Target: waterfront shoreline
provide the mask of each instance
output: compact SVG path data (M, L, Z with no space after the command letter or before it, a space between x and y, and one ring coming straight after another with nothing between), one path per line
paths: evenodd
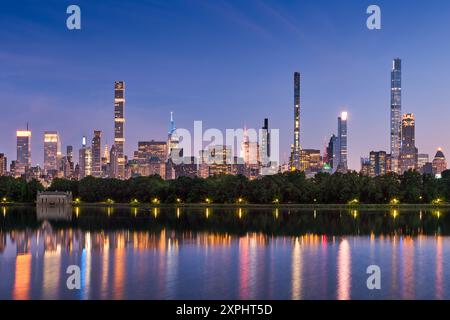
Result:
M179 208L177 207L186 208L240 208L265 209L278 208L306 210L316 209L325 210L336 210L340 209L355 210L381 210L400 209L405 210L412 209L450 209L450 204L399 204L395 205L385 204L360 204L356 205L340 204L228 204L212 203L208 204L204 203L190 203L168 204L163 204L141 203L137 204L123 203L91 203L83 202L77 203L73 202L72 206L77 207L96 208L101 207L128 208ZM36 203L23 203L16 202L12 203L1 203L0 206L19 207L25 207L36 206Z

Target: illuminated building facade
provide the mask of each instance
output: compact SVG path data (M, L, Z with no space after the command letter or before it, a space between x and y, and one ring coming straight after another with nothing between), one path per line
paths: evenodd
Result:
M313 174L317 173L321 171L323 167L323 161L320 150L310 149L302 149L301 152L301 170L305 172L308 176L308 174Z
M264 124L262 128L261 147L261 160L263 164L263 165L267 165L271 155L270 152L271 143L270 135L268 118L264 118Z
M44 174L52 176L56 176L60 166L59 162L61 155L61 149L60 140L58 132L54 131L46 131L44 134Z
M126 101L125 96L125 81L116 81L114 85L114 114L115 116L114 121L115 125L114 130L114 137L115 153L116 159L113 161L111 160L114 164L111 169L113 178L121 179L125 179L125 165L126 161L124 152L125 138L125 105Z
M134 158L140 160L147 161L151 159L156 160L164 163L167 159L168 151L167 147L167 143L163 141L157 141L151 140L153 141L138 141L138 150L134 152Z
M447 170L447 164L442 148L439 148L433 160L432 165L433 174L438 175L442 174L443 171Z
M371 174L371 165L370 160L369 158L361 157L361 169L360 174L366 176L370 176Z
M241 157L237 159L242 159L245 169L245 175L250 179L254 179L258 177L260 173L261 163L261 156L260 152L261 150L257 141L250 141L247 129L244 129L243 139L241 145L240 156ZM266 145L267 148L267 141L265 141Z
M417 161L417 170L420 171L425 164L429 162L429 155L427 154L418 154Z
M402 120L401 116L402 114L402 72L401 59L393 59L393 65L391 73L391 99L390 122L390 144L392 172L399 173L400 169L401 138L401 134Z
M377 176L384 175L386 174L387 158L387 153L384 151L377 151L379 152L371 151L370 154L369 161L370 165L369 176L373 177Z
M0 176L3 176L7 174L7 157L2 153L0 153Z
M338 162L337 171L345 174L348 170L347 158L348 154L347 137L347 125L348 113L343 111L338 119L338 151L339 149L338 156Z
M300 159L301 155L300 150L301 150L300 143L300 86L301 80L299 72L295 72L294 75L294 141L292 149L291 160L291 170L300 170Z
M401 134L402 140L400 158L400 163L401 173L410 170L417 170L417 159L418 151L415 145L415 123L414 114L411 113L403 115L402 122L402 132Z
M213 145L209 146L208 150L201 150L200 155L199 172L200 176L205 178L211 176L225 174L232 174L233 169L232 166L233 162L232 155L232 150L231 146L219 145ZM241 158L241 163L243 162Z
M79 175L79 179L83 179L84 178L92 175L92 149L86 145L86 137L83 137L82 147L79 152L79 168L80 172Z
M26 172L31 166L31 131L27 129L28 130L21 130L17 131L16 135L17 139L17 159L15 163L15 176L20 176L26 173Z
M102 150L101 143L102 135L102 131L100 131L96 130L95 132L94 130L94 135L92 141L92 176L97 177L101 177L102 175Z
M194 178L198 175L198 168L195 157L185 157L183 163L181 164L175 165L175 178L183 177L187 177Z

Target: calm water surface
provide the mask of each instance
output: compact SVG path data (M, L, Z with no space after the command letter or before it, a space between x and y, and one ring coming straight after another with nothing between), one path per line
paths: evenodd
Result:
M0 207L0 299L450 299L450 213L442 210L414 211L403 212L397 210L368 212L351 210L329 211L270 209L169 208L163 209L74 208L69 210ZM373 264L380 266L382 275L382 290L368 291L366 284L366 268ZM66 285L68 265L78 265L81 270L81 290L69 291Z

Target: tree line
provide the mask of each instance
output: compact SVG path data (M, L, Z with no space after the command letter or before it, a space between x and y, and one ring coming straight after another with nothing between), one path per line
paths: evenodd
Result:
M332 174L320 173L308 180L303 172L290 172L269 176L265 176L255 180L249 180L243 175L223 175L206 178L198 178L180 177L174 180L163 180L160 176L139 177L123 180L87 177L79 181L54 178L48 191L71 191L74 197L84 202L100 202L113 201L119 203L139 202L178 203L202 203L206 202L230 204L235 203L268 204L275 203L316 204L347 204L351 203L372 204L386 204L394 200L400 203L431 203L438 200L443 202L450 200L450 169L442 174L442 178L438 179L431 175L422 175L415 171L407 171L403 175L391 174L375 177L369 177L353 172L345 174L338 173ZM10 201L25 202L35 201L37 192L45 189L38 181L32 180L28 182L20 178L0 177L0 198L6 198Z

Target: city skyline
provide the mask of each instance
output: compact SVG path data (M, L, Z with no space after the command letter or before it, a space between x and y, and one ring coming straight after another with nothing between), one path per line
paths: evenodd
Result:
M3 89L0 98L12 108L6 108L1 125L0 153L5 153L9 161L15 159L15 132L29 122L33 133L31 146L34 164L43 165L43 142L39 137L47 130L59 131L62 145L72 145L78 150L82 135L90 137L94 129L105 132L102 142L112 145L113 137L111 126L111 82L124 78L128 86L126 145L125 153L130 156L140 140L165 140L168 112L175 111L179 127L191 128L194 120L203 120L207 127L225 128L250 127L259 128L261 119L269 117L272 128L280 128L281 160L288 161L292 136L292 72L299 71L302 76L302 98L300 134L302 149L323 149L335 127L336 115L345 110L349 112L349 168L359 170L359 158L374 150L389 150L389 85L390 60L401 56L403 64L403 108L416 116L416 145L421 153L434 155L438 147L449 150L450 146L442 132L446 131L445 120L450 115L445 101L450 101L450 96L444 88L450 81L445 71L449 66L443 56L450 51L448 45L438 41L438 33L429 31L448 15L444 9L432 11L438 19L427 20L419 26L408 24L408 28L421 31L412 39L403 24L410 19L421 18L421 3L407 13L402 8L406 3L391 4L381 1L380 5L383 10L383 28L373 33L365 27L365 4L324 5L301 2L295 5L265 4L251 8L244 4L219 3L215 5L194 3L194 7L203 9L198 21L210 21L205 12L214 12L214 18L220 18L220 24L213 24L214 30L228 43L235 30L243 30L231 52L219 50L224 46L212 41L217 35L207 31L188 35L183 41L177 36L182 22L193 28L199 27L199 22L184 20L168 27L170 13L179 16L184 4L177 2L170 7L146 5L134 24L126 9L140 6L136 1L121 5L119 14L107 6L80 1L82 11L94 17L77 35L58 27L60 20L53 18L60 6L39 8L31 2L27 8L18 10L15 4L8 4L1 16L9 29L0 33L5 42L2 56L8 64L0 79ZM120 17L127 27L118 31L127 50L111 53L107 21L99 16L98 11L109 13L109 17ZM144 19L157 13L160 18L159 23L171 38L181 40L183 52L175 51L161 32L155 31L150 34L151 45L144 40L145 30L150 29L154 20ZM196 44L211 42L212 53L200 52ZM37 28L24 31L19 22L27 18ZM275 13L281 13L283 18L264 25L263 21ZM123 54L123 63L111 72L112 60ZM91 35L105 32L105 39L94 45ZM313 20L317 17L330 23L317 29ZM344 46L336 47L338 40L348 44L351 38L357 49ZM156 66L166 54L170 63L160 67ZM36 33L51 28L44 39ZM276 45L282 46L276 55L269 49ZM425 50L431 44L439 46L438 50ZM213 63L223 59L227 68ZM218 13L216 8L226 8L225 13ZM61 43L59 47L51 46L53 42ZM271 56L271 65L264 63ZM326 34L334 30L333 38ZM400 36L402 40L401 45L396 42ZM250 40L252 49L245 45ZM95 52L86 49L94 46ZM49 43L48 49L41 43Z
M109 156L102 158L101 153L103 145L108 151L108 144L102 141L102 131L94 129L92 138L91 146L87 146L87 137L83 135L79 154L79 178L90 176L103 177L103 164L111 165L108 171L111 178L126 179L125 167L131 165L126 161L132 158L132 154L128 155L125 152L125 81L114 81L114 143L111 151L114 155L111 162L105 161ZM309 149L302 147L300 133L301 122L300 109L300 73L296 71L294 75L294 123L293 130L294 142L291 146L291 155L288 161L282 159L278 165L282 172L284 166L288 165L288 170L298 170L303 171L311 165L303 157L309 158L310 151L317 152L321 162L325 165L331 165L329 173L355 171L366 173L362 162L360 168L354 169L348 167L348 136L347 132L348 112L343 110L338 117L337 137L331 129L330 139L336 138L336 145L331 157L329 153L330 144L326 145L323 151ZM385 168L386 172L392 171L401 174L409 169L420 170L418 149L415 145L415 118L413 113L402 114L401 107L401 58L394 58L391 76L391 128L390 132L391 142L391 152L387 164L391 168ZM68 150L74 147L67 144L67 156L61 152L61 143L58 131L45 131L43 137L44 163L42 167L37 163L45 175L54 174L61 170L65 172L65 166L70 163L72 174L77 162L64 162L72 156ZM17 153L16 160L11 160L11 169L20 172L30 169L34 164L31 157L32 131L27 123L26 130L17 130ZM168 159L173 152L177 152L184 150L178 147L179 140L172 111L170 117L167 145ZM175 173L170 174L166 171L163 177L171 179L175 179ZM253 142L259 155L254 159L260 159L258 142ZM239 157L243 155L238 151L229 156ZM138 150L145 139L138 138ZM267 130L268 120L265 117L263 129ZM400 127L396 129L397 118L401 118ZM360 159L372 159L373 149L368 158L361 157ZM421 155L428 159L430 155L422 153ZM201 155L192 155L201 161ZM442 147L437 147L438 152L442 151ZM244 135L248 131L244 125ZM61 159L65 159L60 169ZM151 141L160 142L151 137ZM372 162L372 170L376 170ZM245 144L245 137L241 142ZM432 163L426 161L421 164ZM325 173L329 170L324 167Z

